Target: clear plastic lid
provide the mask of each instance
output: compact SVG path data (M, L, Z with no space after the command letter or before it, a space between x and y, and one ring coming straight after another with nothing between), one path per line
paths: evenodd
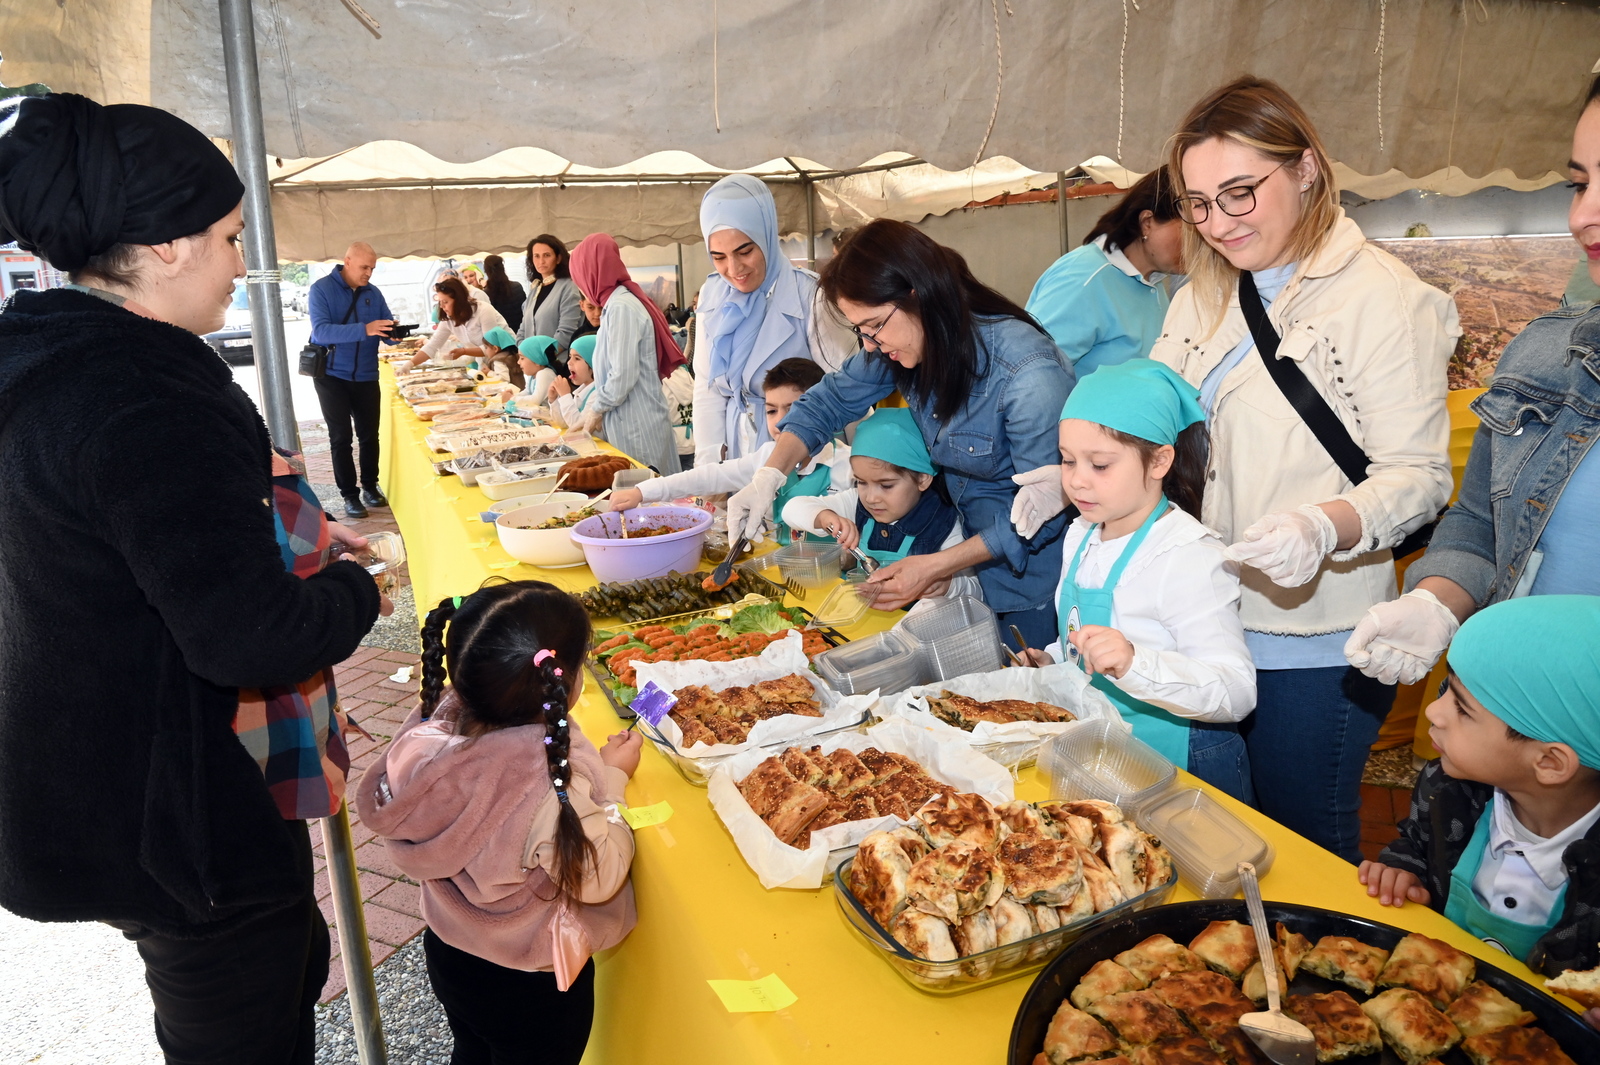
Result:
M1168 789L1176 778L1176 767L1148 745L1135 738L1118 723L1107 720L1075 722L1043 747L1039 763L1049 776L1052 795L1100 799L1114 803L1128 812L1142 814L1141 807Z
M826 596L814 612L813 625L817 627L834 627L855 625L864 617L878 595L882 585L868 585L847 581L838 585Z
M1176 790L1150 801L1140 812L1140 820L1146 829L1159 838L1170 849L1184 881L1202 898L1231 898L1239 889L1238 862L1254 863L1259 875L1265 875L1275 855L1270 844L1230 811L1199 788Z

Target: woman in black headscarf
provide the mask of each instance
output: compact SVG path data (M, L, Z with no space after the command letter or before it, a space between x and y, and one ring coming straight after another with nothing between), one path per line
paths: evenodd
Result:
M25 917L49 921L105 920L137 941L155 1004L157 1037L171 1062L313 1062L313 1008L328 970L328 934L314 898L306 822L284 819L258 765L233 733L241 689L293 685L350 655L380 611L378 590L360 566L340 561L303 580L288 573L275 535L273 462L266 428L227 368L198 336L219 327L238 276L242 186L227 160L200 132L161 110L52 93L0 107L0 234L71 275L68 289L20 292L0 309L0 620L0 904ZM61 387L64 373L98 382L89 392Z

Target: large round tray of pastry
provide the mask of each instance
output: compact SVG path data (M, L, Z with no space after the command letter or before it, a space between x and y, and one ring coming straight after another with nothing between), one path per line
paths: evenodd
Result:
M1392 926L1319 908L1266 901L1266 918L1275 932L1274 952L1287 983L1282 1009L1310 1028L1317 1041L1317 1061L1368 1065L1569 1065L1600 1062L1600 1035L1561 1003L1513 976L1439 941ZM1012 1030L1007 1061L1012 1065L1054 1065L1093 1061L1097 1065L1253 1065L1268 1062L1237 1025L1240 1015L1265 1009L1266 985L1243 901L1216 900L1175 904L1139 913L1084 936L1040 973L1019 1007Z
M928 993L960 993L1031 972L1080 937L1110 921L1166 901L1177 881L1172 859L1159 840L1142 831L1113 804L1096 800L990 803L975 795L938 796L917 812L911 827L867 835L853 856L834 869L835 894L844 917L908 983Z

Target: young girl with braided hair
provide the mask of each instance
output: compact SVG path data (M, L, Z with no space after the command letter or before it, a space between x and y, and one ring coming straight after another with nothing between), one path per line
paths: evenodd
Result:
M582 664L592 634L587 614L575 598L545 582L494 580L468 596L444 600L429 613L423 631L421 700L385 753L363 776L356 801L362 821L383 837L395 865L421 883L424 947L430 979L456 1040L451 1064L581 1061L593 1019L594 963L582 957L619 943L637 922L629 870L634 851L632 833L616 809L641 753L639 735L622 731L598 751L568 714L582 690Z

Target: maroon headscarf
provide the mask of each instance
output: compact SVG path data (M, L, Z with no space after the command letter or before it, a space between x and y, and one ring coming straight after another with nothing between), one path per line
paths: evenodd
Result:
M652 319L655 337L658 374L663 380L686 361L670 330L663 313L630 277L623 263L615 240L609 234L597 233L584 238L571 253L570 268L572 279L586 298L603 308L617 287L624 287L639 299Z

